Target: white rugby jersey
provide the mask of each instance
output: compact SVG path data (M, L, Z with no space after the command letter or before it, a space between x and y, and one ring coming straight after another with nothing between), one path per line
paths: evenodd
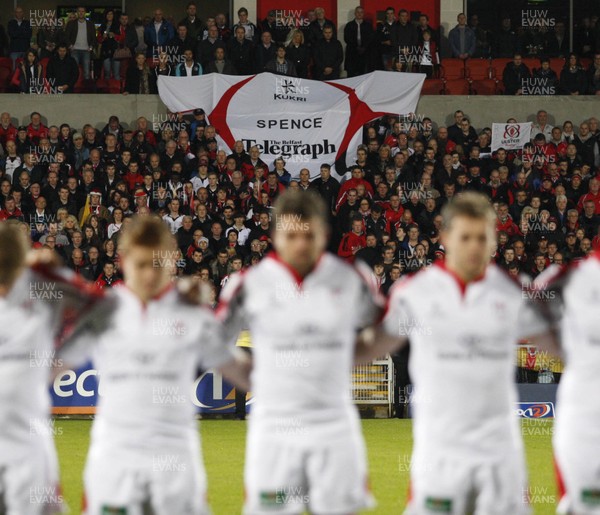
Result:
M571 267L553 267L546 273L540 275L535 284L551 294L546 297L557 307L552 311L559 316L561 331L561 343L565 359L565 368L561 378L557 394L557 411L554 437L559 438L568 431L571 439L574 431L581 437L597 439L598 427L600 420L600 401L598 397L600 390L600 250Z
M50 371L52 367L60 365L54 352L54 340L59 328L59 322L66 308L73 313L86 307L84 286L77 283L70 285L66 282L73 276L67 273L59 279L59 275L49 276L27 268L18 278L6 297L0 297L0 464L26 459L27 455L41 447L48 448L52 446L53 425L50 419L50 398L48 390L51 378Z
M197 442L198 436L195 418L195 408L191 401L192 386L199 368L207 369L220 366L233 358L232 349L224 343L220 326L213 313L207 309L183 303L175 287L171 283L164 293L144 305L125 285L114 288L107 294L104 305L95 309L75 332L71 344L67 343L64 354L67 363L79 364L90 355L99 377L99 400L92 432L92 452L113 456L122 463L141 468L148 466L157 453L185 451Z
M441 450L461 456L502 456L508 444L514 448L522 445L514 406L517 398L515 379L515 352L517 340L547 331L547 321L525 299L520 286L494 265L489 265L481 278L466 284L448 269L442 261L437 261L435 265L398 282L391 288L388 309L383 322L385 330L392 335L408 337L411 344L409 370L414 389L413 408L413 430L416 453L435 453Z
M295 420L303 428L316 426L333 430L336 424L349 426L357 415L350 396L351 376L357 330L372 324L381 312L382 303L356 268L328 253L322 255L313 269L303 280L273 252L248 271L232 275L221 295L218 315L235 338L243 325L249 329L252 338L253 366L251 381L254 399L251 422L263 421L270 426Z

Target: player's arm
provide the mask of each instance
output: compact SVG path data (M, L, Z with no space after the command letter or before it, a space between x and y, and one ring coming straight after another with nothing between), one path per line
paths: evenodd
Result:
M243 274L237 272L229 280L221 292L217 309L214 318L216 326L213 339L216 353L220 355L219 364L213 364L212 368L216 369L229 381L239 388L245 391L250 391L250 375L252 368L252 358L235 346L238 337L245 324Z
M237 387L244 391L250 391L250 375L252 368L252 360L251 356L238 349L235 349L232 359L219 366L217 369L223 376L226 379Z
M566 274L566 268L553 265L537 277L531 286L524 286L528 293L522 307L519 311L519 320L520 330L524 338L530 341L535 346L553 356L562 357L562 351L559 336L559 328L562 316L561 316L563 300L562 291Z
M396 352L409 342L406 337L400 337L389 334L381 325L367 327L359 333L356 342L354 362L355 365L370 363L374 360Z
M54 360L56 367L55 374L59 374L70 366L82 365L89 359L93 345L113 311L113 303L109 301L107 294L94 288L93 284L86 281L72 271L62 266L62 261L56 253L48 249L32 250L27 257L27 264L35 275L52 293L52 301L47 303L53 311L53 325L49 329L54 339L55 354L58 359Z
M361 263L355 265L361 279L358 297L356 319L358 332L355 345L354 365L364 364L385 356L396 351L406 343L406 339L401 337L398 333L387 331L382 322L386 314L387 308L385 298L379 293L367 267Z

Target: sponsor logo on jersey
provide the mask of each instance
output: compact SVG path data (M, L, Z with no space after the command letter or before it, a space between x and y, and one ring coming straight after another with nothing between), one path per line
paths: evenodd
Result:
M426 509L432 512L441 513L452 513L452 499L437 498L431 497L427 497L425 500L425 505Z
M596 507L600 506L600 488L593 489L589 488L591 489L586 489L582 490L581 499L583 504Z
M101 514L104 515L127 515L127 508L125 507L115 507L103 506L101 510Z
M521 418L533 419L548 418L554 418L555 414L554 403L550 402L541 402L537 403L529 402L519 402L516 409L517 415Z

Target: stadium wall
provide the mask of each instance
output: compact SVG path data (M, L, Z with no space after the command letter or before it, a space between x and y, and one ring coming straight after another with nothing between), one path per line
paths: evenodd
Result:
M11 94L3 94L0 98L0 111L9 111L16 125L28 125L31 111L41 112L45 124L54 124L67 123L79 130L85 123L93 123L97 129L102 129L112 114L117 115L125 127L131 127L138 117L145 116L151 124L156 123L156 127L165 122L166 108L157 95L91 95L81 94L46 96ZM584 96L580 97L558 96L552 97L514 96L422 96L419 102L417 115L431 117L436 127L442 124L447 125L453 123L453 112L458 109L463 110L477 130L490 125L494 122L501 123L511 116L520 121L532 121L537 111L542 108L548 111L551 126L557 121L571 120L575 125L592 116L598 115L600 104L600 97Z

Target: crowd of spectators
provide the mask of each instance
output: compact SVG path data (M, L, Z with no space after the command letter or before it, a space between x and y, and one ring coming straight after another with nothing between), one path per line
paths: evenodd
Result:
M417 20L411 20L408 10L388 7L382 21L367 20L363 7L356 7L353 19L343 26L343 46L335 24L320 7L308 11L305 17L281 16L285 11L269 11L266 18L255 23L249 20L247 8L241 7L237 12L237 20L230 23L223 12L203 19L195 3L190 2L182 19L166 17L162 9L156 9L151 17L132 20L126 12L106 11L99 27L90 21L85 7L78 7L64 19L57 19L53 11L43 11L33 29L22 8L17 6L6 30L0 26L0 51L12 64L10 84L2 88L25 93L117 92L155 95L158 75L194 76L209 73L247 75L267 71L278 74L323 80L337 79L344 75L351 77L377 70L426 73L429 78L443 76L442 58L449 57L465 60L480 58L515 58L514 62L503 63L506 94L519 94L524 79L545 79L556 94L595 94L600 91L600 27L596 16L583 18L577 27L572 50L569 45L564 22L558 21L550 27L515 29L510 17L503 17L498 30L486 30L480 27L477 14L473 14L468 22L463 12L457 16L457 24L446 37L431 25L427 13L421 13ZM562 57L561 70L549 72L544 60ZM524 56L540 58L539 68L529 69L521 60ZM117 81L116 87L106 81Z
M440 241L441 209L455 194L473 189L489 196L497 212L498 245L493 259L510 273L535 277L552 263L572 263L600 248L600 127L596 117L575 125L569 120L550 126L548 112L538 111L530 141L522 151L490 150L490 128L475 129L461 109L454 113L455 124L438 127L429 119L382 117L364 127L364 143L357 150L357 160L345 170L333 170L328 163L321 163L318 175L302 168L297 178L288 173L284 159L264 163L257 146L246 151L241 141L236 143L231 154L217 148L215 128L208 124L203 110L197 109L191 119L176 116L177 133L167 123L155 132L144 117L137 119L129 130L113 115L100 131L89 124L77 130L67 124L45 126L39 113L31 113L29 125L15 126L9 112L0 114L0 221L22 224L36 247L47 247L59 253L70 268L105 289L120 281L119 237L134 213L161 216L178 241L177 273L194 276L213 285L216 294L230 274L258 263L271 247L271 206L276 197L287 188L310 190L322 197L330 209L331 234L329 249L348 261L363 260L372 270L384 293L397 278L418 271L445 255Z

